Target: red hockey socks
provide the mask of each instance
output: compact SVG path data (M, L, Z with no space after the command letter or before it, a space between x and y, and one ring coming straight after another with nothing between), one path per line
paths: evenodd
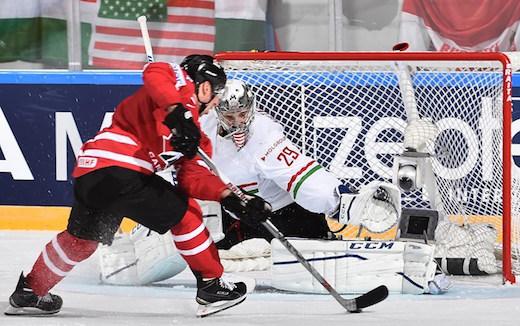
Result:
M48 291L64 278L73 268L77 264L91 256L95 251L99 242L89 240L85 240L75 237L66 231L62 231L46 245L36 261L31 271L27 276L27 280L28 284L36 295L41 296L45 295Z
M223 267L220 262L218 251L209 233L202 220L202 211L198 204L194 199L190 198L188 204L188 208L184 216L180 222L172 228L173 238L176 246L178 250L190 267L192 271L197 272L204 278L213 278L220 277L223 272Z

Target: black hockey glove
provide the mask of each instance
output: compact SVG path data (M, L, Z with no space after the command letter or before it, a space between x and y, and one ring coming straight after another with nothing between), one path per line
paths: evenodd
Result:
M269 216L271 212L271 205L261 198L257 196L248 196L247 202L243 201L233 193L221 200L221 206L229 212L238 218L243 222L251 226L256 227L262 222L266 221Z
M167 115L163 123L171 129L172 135L170 142L174 149L175 150L182 153L188 158L192 158L196 155L201 137L200 129L195 124L191 112L186 109L181 103L174 110Z

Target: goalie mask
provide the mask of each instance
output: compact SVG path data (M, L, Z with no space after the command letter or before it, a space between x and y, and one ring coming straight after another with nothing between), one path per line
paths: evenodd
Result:
M225 138L231 138L239 150L243 147L247 141L249 134L249 127L253 120L255 107L254 95L246 83L238 80L229 80L226 84L224 91L219 103L216 108L216 112L218 118L219 134Z

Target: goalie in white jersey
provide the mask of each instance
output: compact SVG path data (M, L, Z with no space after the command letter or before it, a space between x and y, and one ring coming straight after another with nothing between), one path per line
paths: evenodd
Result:
M254 95L246 83L238 80L229 80L218 106L200 119L202 129L211 139L213 146L213 159L222 172L245 192L259 196L271 204L273 210L271 220L285 236L293 236L305 238L326 238L330 233L325 216L333 217L343 224L361 224L375 232L383 232L395 225L400 211L400 193L396 186L385 183L371 184L358 193L349 193L348 189L331 173L327 171L316 161L303 154L284 134L282 126L265 113L257 112ZM261 227L255 229L242 224L238 233L230 232L240 222L224 220L225 230L227 225L226 239L218 243L219 247L225 249L242 240L259 237L271 240L272 236Z
M396 224L400 214L400 192L396 186L383 182L371 183L353 194L334 176L313 159L306 156L284 135L283 128L269 116L257 111L253 94L246 84L237 80L229 80L217 108L200 118L201 128L209 137L213 146L213 159L221 172L248 194L261 197L272 205L271 221L285 236L311 239L332 238L325 217L328 216L337 220L342 224L361 225L373 232L384 232ZM140 229L126 242L106 248L101 257L102 281L114 284L145 284L166 279L179 273L185 268L181 258L175 252L171 239L161 239L157 236L141 236L150 232ZM225 238L217 243L218 249L229 249L243 240L262 238L270 241L273 237L262 227L255 228L234 219L230 214L221 214ZM129 252L128 246L134 247L123 265L121 256ZM252 240L256 251L262 249L263 244ZM134 271L120 266L137 265ZM216 229L213 237L222 235ZM228 266L225 271L234 271Z

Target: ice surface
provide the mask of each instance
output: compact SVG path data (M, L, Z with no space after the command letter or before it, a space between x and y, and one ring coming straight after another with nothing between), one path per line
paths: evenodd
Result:
M269 288L269 275L265 272L247 273L243 275L258 277L258 287L241 305L204 319L196 318L195 288L194 279L188 271L171 279L152 286L136 287L100 285L97 259L95 255L77 268L52 291L64 298L64 306L58 315L43 317L0 316L0 325L70 326L139 325L211 325L281 325L285 326L308 325L398 325L443 326L450 325L465 326L520 325L520 286L500 285L499 278L454 278L454 286L449 293L437 296L429 295L391 295L386 301L367 309L362 314L349 314L328 295L311 295L284 293ZM0 231L0 311L5 311L10 293L14 288L21 270L28 272L44 245L54 236L56 232L18 231Z

